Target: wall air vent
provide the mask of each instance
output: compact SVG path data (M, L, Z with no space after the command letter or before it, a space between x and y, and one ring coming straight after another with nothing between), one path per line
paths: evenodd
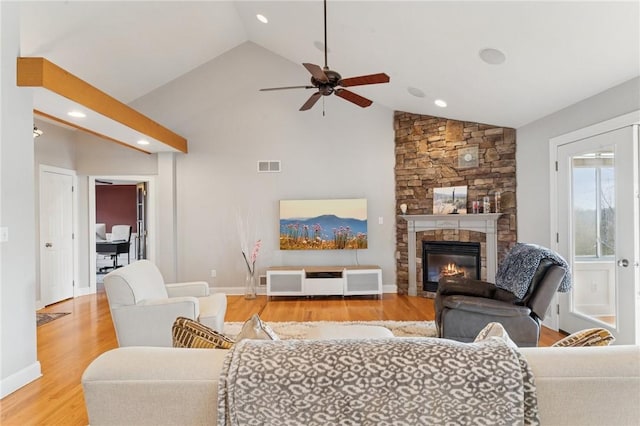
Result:
M281 160L262 160L257 162L257 171L260 173L266 173L281 172Z

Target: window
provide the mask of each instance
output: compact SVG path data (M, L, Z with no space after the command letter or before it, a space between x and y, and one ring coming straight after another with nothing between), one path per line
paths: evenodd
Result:
M615 224L614 159L613 152L599 152L586 154L573 158L572 171L573 187L572 202L575 243L574 249L576 257L585 257L600 258L613 256L615 247Z

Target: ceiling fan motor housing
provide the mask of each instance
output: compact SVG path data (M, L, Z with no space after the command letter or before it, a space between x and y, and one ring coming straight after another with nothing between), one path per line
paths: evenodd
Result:
M312 85L318 88L320 93L325 96L331 95L334 91L334 88L338 85L341 80L341 75L337 72L325 68L323 70L328 80L326 81L319 80L312 76L311 81Z

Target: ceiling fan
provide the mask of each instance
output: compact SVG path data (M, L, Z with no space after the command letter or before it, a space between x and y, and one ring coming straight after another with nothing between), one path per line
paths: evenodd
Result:
M262 91L286 90L291 89L318 89L301 107L299 111L303 111L311 109L321 96L328 96L333 94L364 108L371 105L372 101L344 88L348 87L371 84L388 83L391 77L384 73L373 74L343 79L339 73L330 69L327 65L327 35L326 0L324 0L324 68L311 63L303 63L303 65L311 74L311 85L268 88L259 89Z

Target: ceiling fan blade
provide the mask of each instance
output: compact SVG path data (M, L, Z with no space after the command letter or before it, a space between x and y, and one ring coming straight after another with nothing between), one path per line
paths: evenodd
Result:
M338 96L359 106L364 108L370 106L373 102L370 100L345 89L336 89L334 93Z
M303 111L308 110L314 106L314 105L318 100L321 96L321 92L317 92L313 94L312 94L310 98L305 102L299 110L299 111Z
M377 73L379 74L374 74L355 77L343 79L338 82L338 85L345 87L373 84L386 83L390 82L390 77L384 73Z
M294 86L282 87L268 88L258 89L261 91L272 91L279 90L298 89L312 89L316 87L314 86L310 86L306 85L308 86Z
M308 63L303 63L303 65L312 75L316 80L323 82L329 82L328 78L323 70L320 66L314 64Z

